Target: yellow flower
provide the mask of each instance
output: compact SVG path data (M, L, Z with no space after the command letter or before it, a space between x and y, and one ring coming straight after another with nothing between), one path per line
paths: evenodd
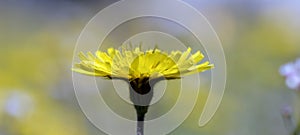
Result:
M117 50L113 48L109 48L107 52L97 51L94 56L91 52L87 52L87 56L81 52L79 55L81 62L75 65L73 71L84 74L89 75L103 77L107 79L121 79L126 81L129 85L129 91L130 99L134 105L136 111L138 124L137 125L137 133L143 133L143 122L149 106L151 101L153 97L153 87L158 81L166 79L177 79L183 76L193 74L207 70L214 66L207 61L202 63L198 63L204 58L204 55L199 51L192 55L190 55L191 51L191 48L189 48L184 52L177 51L173 51L169 54L158 49L148 50L144 52L138 47L138 48L128 50L123 46L121 51Z
M155 78L176 79L180 78L183 76L193 74L207 70L213 67L208 61L198 64L205 56L199 51L194 54L190 55L191 51L191 48L188 48L185 52L177 51L173 51L169 54L165 52L158 49L148 50L144 52L138 47L134 49L129 50L122 46L122 50L120 51L113 48L109 48L107 52L97 51L94 56L91 52L87 52L87 56L81 52L79 55L81 62L77 64L75 64L75 68L73 68L73 71L87 75L103 77L107 79L122 79L132 81L137 79L142 80L151 78Z

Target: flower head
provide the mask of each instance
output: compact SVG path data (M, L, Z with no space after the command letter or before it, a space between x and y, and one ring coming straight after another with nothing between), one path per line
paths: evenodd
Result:
M138 47L134 49L129 50L124 47L123 46L121 51L112 48L108 48L107 52L97 51L94 56L90 51L85 55L81 52L79 55L81 62L77 64L75 64L75 68L73 68L73 71L84 74L89 75L103 77L107 79L123 79L131 81L129 82L136 80L141 81L149 79L150 77L155 78L176 79L186 75L194 74L200 72L210 69L214 66L207 61L200 64L198 64L205 56L199 51L192 55L190 55L191 51L191 48L189 48L184 52L177 51L173 51L169 54L165 52L158 49L148 50L144 52Z
M281 66L279 71L281 75L286 77L286 85L291 89L300 90L300 58L296 60L297 61L293 63L293 62L288 63L282 66Z
M75 65L74 71L80 73L88 75L103 77L107 79L121 79L129 82L129 93L130 99L134 105L136 111L138 124L137 131L140 131L143 127L143 122L149 106L151 101L153 97L153 85L157 82L163 79L175 79L180 78L184 75L188 75L204 71L209 69L214 66L207 61L198 65L198 63L204 58L204 55L199 51L192 55L190 55L191 51L191 48L189 48L184 52L177 51L173 51L169 54L158 49L148 50L144 52L139 48L132 49L128 50L123 46L121 51L111 48L108 49L107 52L97 51L94 56L91 52L87 52L87 56L81 52L79 55L81 62Z

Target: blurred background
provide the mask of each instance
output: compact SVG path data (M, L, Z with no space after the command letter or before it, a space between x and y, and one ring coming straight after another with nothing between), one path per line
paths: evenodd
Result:
M0 0L0 7L0 113L0 135L93 135L104 134L89 122L80 109L73 90L71 72L73 52L79 34L89 20L100 10L116 1L110 0ZM281 108L286 105L296 105L297 101L295 93L284 85L284 78L279 75L278 70L281 65L300 57L300 1L294 0L216 0L212 1L206 0L184 0L204 14L216 31L223 45L227 62L227 85L221 106L209 124L202 128L198 128L198 119L208 94L208 90L203 90L194 110L184 123L169 134L176 135L184 134L191 135L197 134L210 135L282 135L287 134L280 112ZM162 111L165 106L161 105Z

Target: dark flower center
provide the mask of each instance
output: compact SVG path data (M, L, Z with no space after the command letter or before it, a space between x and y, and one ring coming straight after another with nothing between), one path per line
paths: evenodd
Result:
M148 93L152 90L152 86L151 86L149 78L142 78L144 79L137 78L137 79L130 81L130 85L133 90L139 94L144 95Z
M138 78L131 81L130 82L129 93L130 91L130 98L134 105L143 106L149 106L150 103L152 99L153 95L153 87L154 83L152 81L152 84L149 78Z

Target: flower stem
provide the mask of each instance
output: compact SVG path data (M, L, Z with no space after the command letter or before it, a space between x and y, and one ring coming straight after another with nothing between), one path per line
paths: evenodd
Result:
M300 131L300 126L298 126L294 131L292 135L299 135Z
M144 122L145 114L147 113L148 107L149 106L141 106L135 105L135 107L137 115L137 135L144 135Z
M137 127L136 131L137 135L144 135L144 122L145 116L147 112L151 101L153 97L153 90L150 88L152 88L149 82L149 79L144 79L142 80L134 80L130 82L129 92L130 94L130 98L133 104L136 111L137 117Z
M297 122L297 124L293 133L293 135L299 135L300 133L300 110L299 106L300 98L300 90L295 91L297 92L296 108L296 111L297 115L296 113L297 119L296 124Z

